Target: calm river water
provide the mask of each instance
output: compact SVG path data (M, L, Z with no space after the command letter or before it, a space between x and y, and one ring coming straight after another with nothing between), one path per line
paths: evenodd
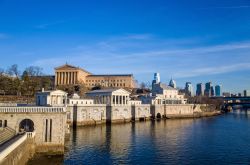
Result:
M219 116L199 119L184 119L172 120L152 121L132 123L122 124L115 124L111 126L102 125L93 127L84 127L72 132L70 139L66 144L67 151L64 156L58 157L49 157L37 156L27 164L33 165L44 164L48 165L63 164L69 165L82 164L182 164L210 164L250 164L250 111L234 111L234 112Z

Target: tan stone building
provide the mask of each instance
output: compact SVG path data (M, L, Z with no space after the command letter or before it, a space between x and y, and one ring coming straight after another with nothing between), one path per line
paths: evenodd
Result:
M110 87L129 88L133 88L135 87L134 83L134 79L132 74L125 74L105 75L95 75L81 68L65 64L65 65L55 68L55 85L71 85L84 84L88 87L94 87L99 85L105 87Z

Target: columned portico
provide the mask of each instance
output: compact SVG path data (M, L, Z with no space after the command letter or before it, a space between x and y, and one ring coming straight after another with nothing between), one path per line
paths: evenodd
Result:
M129 94L131 94L127 91L123 89L107 89L105 90L97 90L86 93L87 96L93 99L94 99L95 103L97 103L101 102L103 104L119 106L127 105L128 104ZM96 98L101 98L100 101Z

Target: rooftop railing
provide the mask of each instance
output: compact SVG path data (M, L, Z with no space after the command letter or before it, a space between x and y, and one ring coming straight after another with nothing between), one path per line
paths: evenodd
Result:
M59 113L66 112L64 107L0 107L0 113Z

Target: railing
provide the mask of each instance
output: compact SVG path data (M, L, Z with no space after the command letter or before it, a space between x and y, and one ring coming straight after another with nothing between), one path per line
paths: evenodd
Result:
M0 107L7 107L5 106L12 107L16 107L17 105L17 103L0 103Z
M0 113L45 113L43 112L48 113L55 113L66 112L65 107L0 107Z
M34 138L36 133L37 132L26 132L27 138Z

